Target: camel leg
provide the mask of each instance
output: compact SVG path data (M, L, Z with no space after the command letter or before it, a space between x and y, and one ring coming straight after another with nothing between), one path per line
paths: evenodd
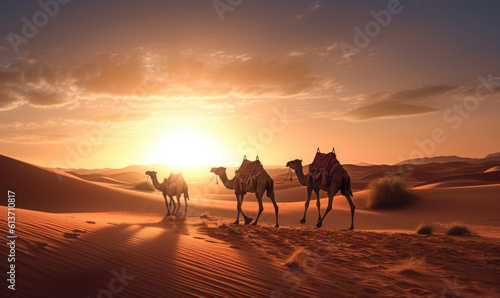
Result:
M240 207L240 211L243 216L245 220L245 225L247 225L251 223L253 219L254 218L247 217L244 213L242 209L243 199L244 201L244 195L246 194L242 194L241 196Z
M274 193L270 195L268 193L268 196L272 202L274 206L276 219L276 223L275 227L279 227L278 220L278 212L279 208L276 202L274 197Z
M176 204L174 200L173 196L171 196L169 195L171 207L171 211L172 209L171 214L173 215L175 214Z
M261 193L256 193L256 195L259 205L259 211L258 215L256 219L252 224L252 225L256 225L258 221L259 217L260 217L263 210L262 198L263 194Z
M317 222L316 227L319 228L322 226L322 223L327 214L332 210L333 200L333 199L335 195L340 189L340 183L336 183L334 186L334 182L332 182L332 186L328 192L328 195L329 199L327 208L322 218Z
M178 196L176 195L177 202L178 204L177 208L175 212L175 214L177 214L181 206L180 200L180 196Z
M319 189L316 189L315 191L317 199L316 205L318 210L318 222L321 218L321 215L320 210L321 206L320 199Z
M354 229L353 222L354 215L355 211L355 206L350 196L348 195L346 196L345 196L348 201L349 205L350 205L351 215L351 225L349 229L349 230L353 230Z
M188 207L186 195L184 194L185 205L185 209L184 218L185 220L187 213L187 207Z
M167 209L167 216L169 216L171 214L168 200L166 194L163 194L165 202Z
M307 187L307 198L305 204L305 209L303 217L300 221L301 224L305 224L306 220L306 214L309 206L311 194L312 194L312 188Z
M240 195L236 194L237 204L237 217L235 221L235 222L232 223L234 224L239 224L240 210L241 212L240 201L239 196Z

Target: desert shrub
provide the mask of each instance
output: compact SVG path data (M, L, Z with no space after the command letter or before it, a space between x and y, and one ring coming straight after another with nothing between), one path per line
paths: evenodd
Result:
M431 235L433 232L433 226L430 224L420 224L417 228L417 233L420 234L427 235Z
M388 208L400 206L410 203L414 197L408 186L401 178L395 177L384 177L375 180L370 183L368 187L369 191L369 197L367 201L367 207L371 209Z
M397 264L392 267L392 271L394 271L401 274L423 274L425 273L427 269L427 265L425 261L425 258L421 257L411 257L401 261Z
M450 224L448 230L446 231L446 235L457 236L467 236L471 235L471 233L468 227L462 223L458 222L453 222L455 223Z
M134 187L134 188L138 190L147 191L154 191L155 189L153 185L144 183L140 183L138 184Z

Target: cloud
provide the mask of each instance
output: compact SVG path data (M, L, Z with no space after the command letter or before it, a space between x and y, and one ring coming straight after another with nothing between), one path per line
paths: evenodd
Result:
M314 1L311 5L309 9L309 11L313 12L314 11L318 9L322 6L322 3L319 1Z
M305 19L304 18L312 13L322 7L323 4L322 1L313 1L310 6L307 8L307 12L306 12L303 14L296 15L296 19L299 20Z
M464 91L466 88L458 86L436 85L426 85L402 90L392 90L374 93L372 94L359 96L349 99L356 102L357 107L346 113L345 115L348 119L359 120L366 120L384 117L395 117L416 115L433 112L441 109L444 103L464 97Z
M353 110L347 113L347 116L355 120L365 120L384 117L392 117L403 116L416 115L436 111L436 109L429 107L425 106L406 103L402 103L393 101L385 101L367 105Z
M368 99L373 100L410 100L427 99L431 97L441 97L453 91L457 91L462 89L462 87L451 86L443 85L425 85L423 86L397 91L388 91L376 93L368 96Z
M58 68L45 64L39 62L35 59L22 56L6 65L0 66L0 110L7 110L12 109L24 104L28 104L38 107L44 107L61 106L67 102L69 98L62 95L68 92L67 85L67 77L63 69Z
M0 137L0 142L17 143L29 144L48 143L57 143L66 141L74 137L74 134L60 133L54 133L50 134L7 134Z
M143 78L142 74L141 61L136 57L129 58L123 55L113 55L108 53L104 53L77 67L71 70L71 74L77 81L76 85L81 88L91 93L98 94L125 95L131 95L136 87L142 83Z
M110 122L108 123L114 122L112 123L121 122L138 122L146 120L151 118L152 114L148 112L127 112L129 113L119 114L120 113L98 116L86 117L80 120L76 120L76 122L99 123Z
M38 61L35 54L20 56L8 64L0 65L0 110L12 109L25 104L43 108L59 107L72 103L76 105L79 100L96 100L104 98L122 98L146 100L192 100L191 104L196 104L196 100L219 98L267 98L288 97L316 92L326 86L324 79L311 75L311 69L300 60L293 58L280 60L276 59L267 60L256 58L249 54L229 54L217 52L216 56L203 60L195 58L194 54L180 54L165 56L158 54L153 55L143 50L137 50L124 54L104 53L75 65L53 65Z
M232 87L232 93L244 95L259 95L286 96L297 95L313 88L320 80L319 78L310 76L310 70L306 67L295 61L286 61L282 62L275 60L265 61L258 59L253 59L245 61L232 63L221 67L215 70L211 81L217 85L221 86L228 85Z
M18 97L8 92L2 91L0 91L0 111L3 110L8 110L17 107L20 103Z
M38 106L40 107L58 105L65 103L65 100L59 94L48 91L50 92L48 92L44 90L40 91L34 90L29 90L25 95L25 99L34 106Z
M295 49L290 50L286 55L292 57L299 57L316 58L322 60L326 58L335 60L338 60L338 54L334 50L339 47L339 42L333 42L329 41L327 42L323 42L310 46L304 47L299 50Z

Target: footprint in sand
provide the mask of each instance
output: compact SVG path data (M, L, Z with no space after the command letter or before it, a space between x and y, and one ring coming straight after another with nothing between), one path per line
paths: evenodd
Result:
M214 243L219 243L217 241L209 240L204 240L207 242Z
M91 224L96 224L96 222L92 221L86 221L86 223Z
M83 230L75 229L71 231L74 233L87 233L87 231Z
M38 242L32 242L34 243L29 243L29 248L32 249L45 249L48 245L48 243Z
M370 288L366 288L362 290L365 292L371 294L378 294L379 292L378 290Z
M430 292L422 290L418 288L413 288L408 291L408 292L412 294L422 296L427 294L431 294Z
M75 239L79 237L81 235L74 233L64 233L63 236L65 238L71 238Z
M229 248L237 249L241 250L241 248L233 245L230 245Z
M192 238L199 239L203 240L205 238L201 237L195 236Z

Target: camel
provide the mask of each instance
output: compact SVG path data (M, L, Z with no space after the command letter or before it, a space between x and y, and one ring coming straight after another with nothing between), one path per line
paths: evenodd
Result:
M175 201L174 204L174 210L173 214L177 213L181 206L180 199L181 195L185 196L184 197L185 203L185 209L184 218L186 218L188 205L187 202L189 200L188 187L181 173L175 174L171 173L167 180L165 178L164 182L166 185L167 195L173 200L174 195L177 199L178 206L176 211L175 208Z
M151 177L152 182L154 187L158 190L161 191L164 198L167 209L167 216L171 214L170 209L169 202L167 198L167 191L165 185L166 185L166 181L164 179L164 182L160 184L157 178L157 172L155 171L146 171L145 174ZM174 205L174 210L175 208L175 203L171 198L170 205L173 203Z
M302 160L297 159L287 162L286 166L294 170L299 181L303 185L307 187L307 198L305 204L305 209L303 217L300 221L301 225L306 222L306 215L313 189L316 194L317 200L316 205L318 209L318 220L316 226L319 229L322 225L323 221L327 214L332 210L333 198L339 190L346 198L350 206L351 214L351 223L350 230L354 229L353 222L355 206L351 198L353 195L350 186L350 182L348 174L342 166L338 166L334 167L332 172L326 185L319 185L308 175L304 175L303 171ZM322 218L321 216L320 209L319 189L326 191L329 199L327 208Z
M252 225L256 225L263 210L262 198L265 191L272 202L274 206L276 221L275 227L279 227L278 220L278 207L274 197L274 182L265 170L259 174L256 178L255 186L246 190L243 189L239 179L235 178L230 180L228 179L225 167L218 167L216 168L212 168L210 172L218 175L226 188L230 189L234 189L237 200L237 207L238 213L237 218L234 224L239 224L240 213L242 214L245 220L245 225L251 223L253 219L248 217L243 213L242 206L244 197L247 192L255 193L257 199L259 204L259 213Z
M185 205L185 209L184 218L186 218L187 210L187 201L189 198L187 183L183 180L182 174L170 174L169 178L164 178L163 184L158 182L156 171L147 171L145 174L151 177L154 186L157 190L162 191L162 194L165 200L166 206L168 211L167 216L176 214L180 208L180 196L184 193ZM178 205L178 208L174 200L174 195L177 199ZM167 201L167 195L171 199ZM173 204L173 210L171 210Z

